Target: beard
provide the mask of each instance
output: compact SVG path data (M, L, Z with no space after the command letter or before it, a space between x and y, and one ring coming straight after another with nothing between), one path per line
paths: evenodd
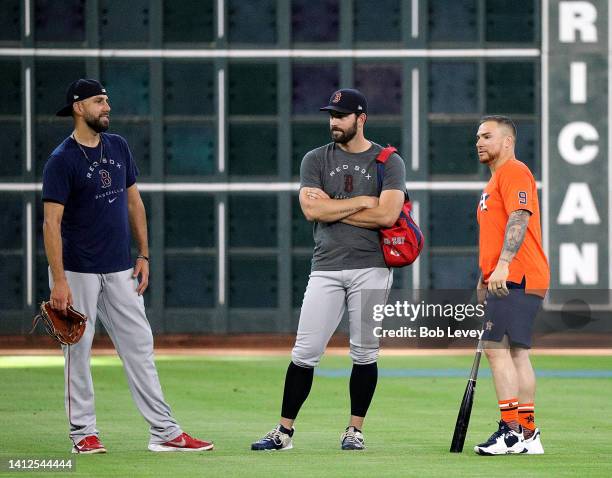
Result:
M354 123L350 128L345 131L338 128L330 128L331 139L335 143L346 144L352 140L356 136L357 132L357 119Z
M478 153L478 158L481 164L488 164L495 161L500 155L500 151L494 151L488 150L484 152L484 156L479 155Z
M101 133L107 131L110 125L110 121L108 116L93 117L94 116L85 116L84 119L86 123L91 129L97 133ZM106 118L106 121L103 120Z

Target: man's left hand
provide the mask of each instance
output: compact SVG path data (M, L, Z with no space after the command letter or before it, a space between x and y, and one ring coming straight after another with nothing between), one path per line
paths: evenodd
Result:
M136 290L139 295L143 295L148 286L149 270L149 263L146 259L142 258L137 258L134 268L133 277L138 278L139 284Z
M498 297L504 297L510 294L509 293L506 283L509 273L509 264L503 261L500 261L491 275L488 280L488 292Z

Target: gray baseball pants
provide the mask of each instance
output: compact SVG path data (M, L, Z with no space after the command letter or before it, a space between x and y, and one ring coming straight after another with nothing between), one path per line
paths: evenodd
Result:
M391 268L365 268L339 271L313 271L310 275L301 310L296 341L292 354L292 362L299 366L309 368L317 366L333 333L337 328L345 312L348 311L350 339L350 355L354 363L361 365L377 362L379 350L379 340L372 332L371 321L367 319L368 315L367 311L362 318L362 303L384 303L393 280Z
M66 275L73 297L74 307L88 316L86 331L78 344L62 346L65 358L65 405L70 427L70 437L75 444L88 435L97 435L93 385L90 367L91 347L94 336L96 319L100 319L113 342L122 361L131 393L137 407L150 426L150 444L162 444L177 437L183 432L173 417L169 406L164 400L154 360L152 331L146 317L143 297L136 293L137 279L132 277L133 269L107 274L95 274L66 271ZM52 279L49 273L51 287Z

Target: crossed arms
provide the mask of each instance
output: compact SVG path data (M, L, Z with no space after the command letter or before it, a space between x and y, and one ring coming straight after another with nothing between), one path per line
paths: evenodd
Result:
M300 191L299 198L302 211L308 221L327 222L341 222L355 226L371 229L378 229L382 227L391 227L397 220L404 201L404 192L397 190L387 190L382 192L380 198L369 196L358 196L353 198L336 200L330 198L322 189L310 187L303 187Z

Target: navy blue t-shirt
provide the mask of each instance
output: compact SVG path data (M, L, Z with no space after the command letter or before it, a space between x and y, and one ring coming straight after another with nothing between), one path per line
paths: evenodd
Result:
M44 166L42 200L64 204L64 210L61 229L63 245L64 270L85 273L108 273L126 270L132 267L130 252L130 231L128 214L127 189L135 183L138 172L126 140L119 135L102 133L100 143L95 149L81 145L87 157L72 137L66 138L52 153Z

